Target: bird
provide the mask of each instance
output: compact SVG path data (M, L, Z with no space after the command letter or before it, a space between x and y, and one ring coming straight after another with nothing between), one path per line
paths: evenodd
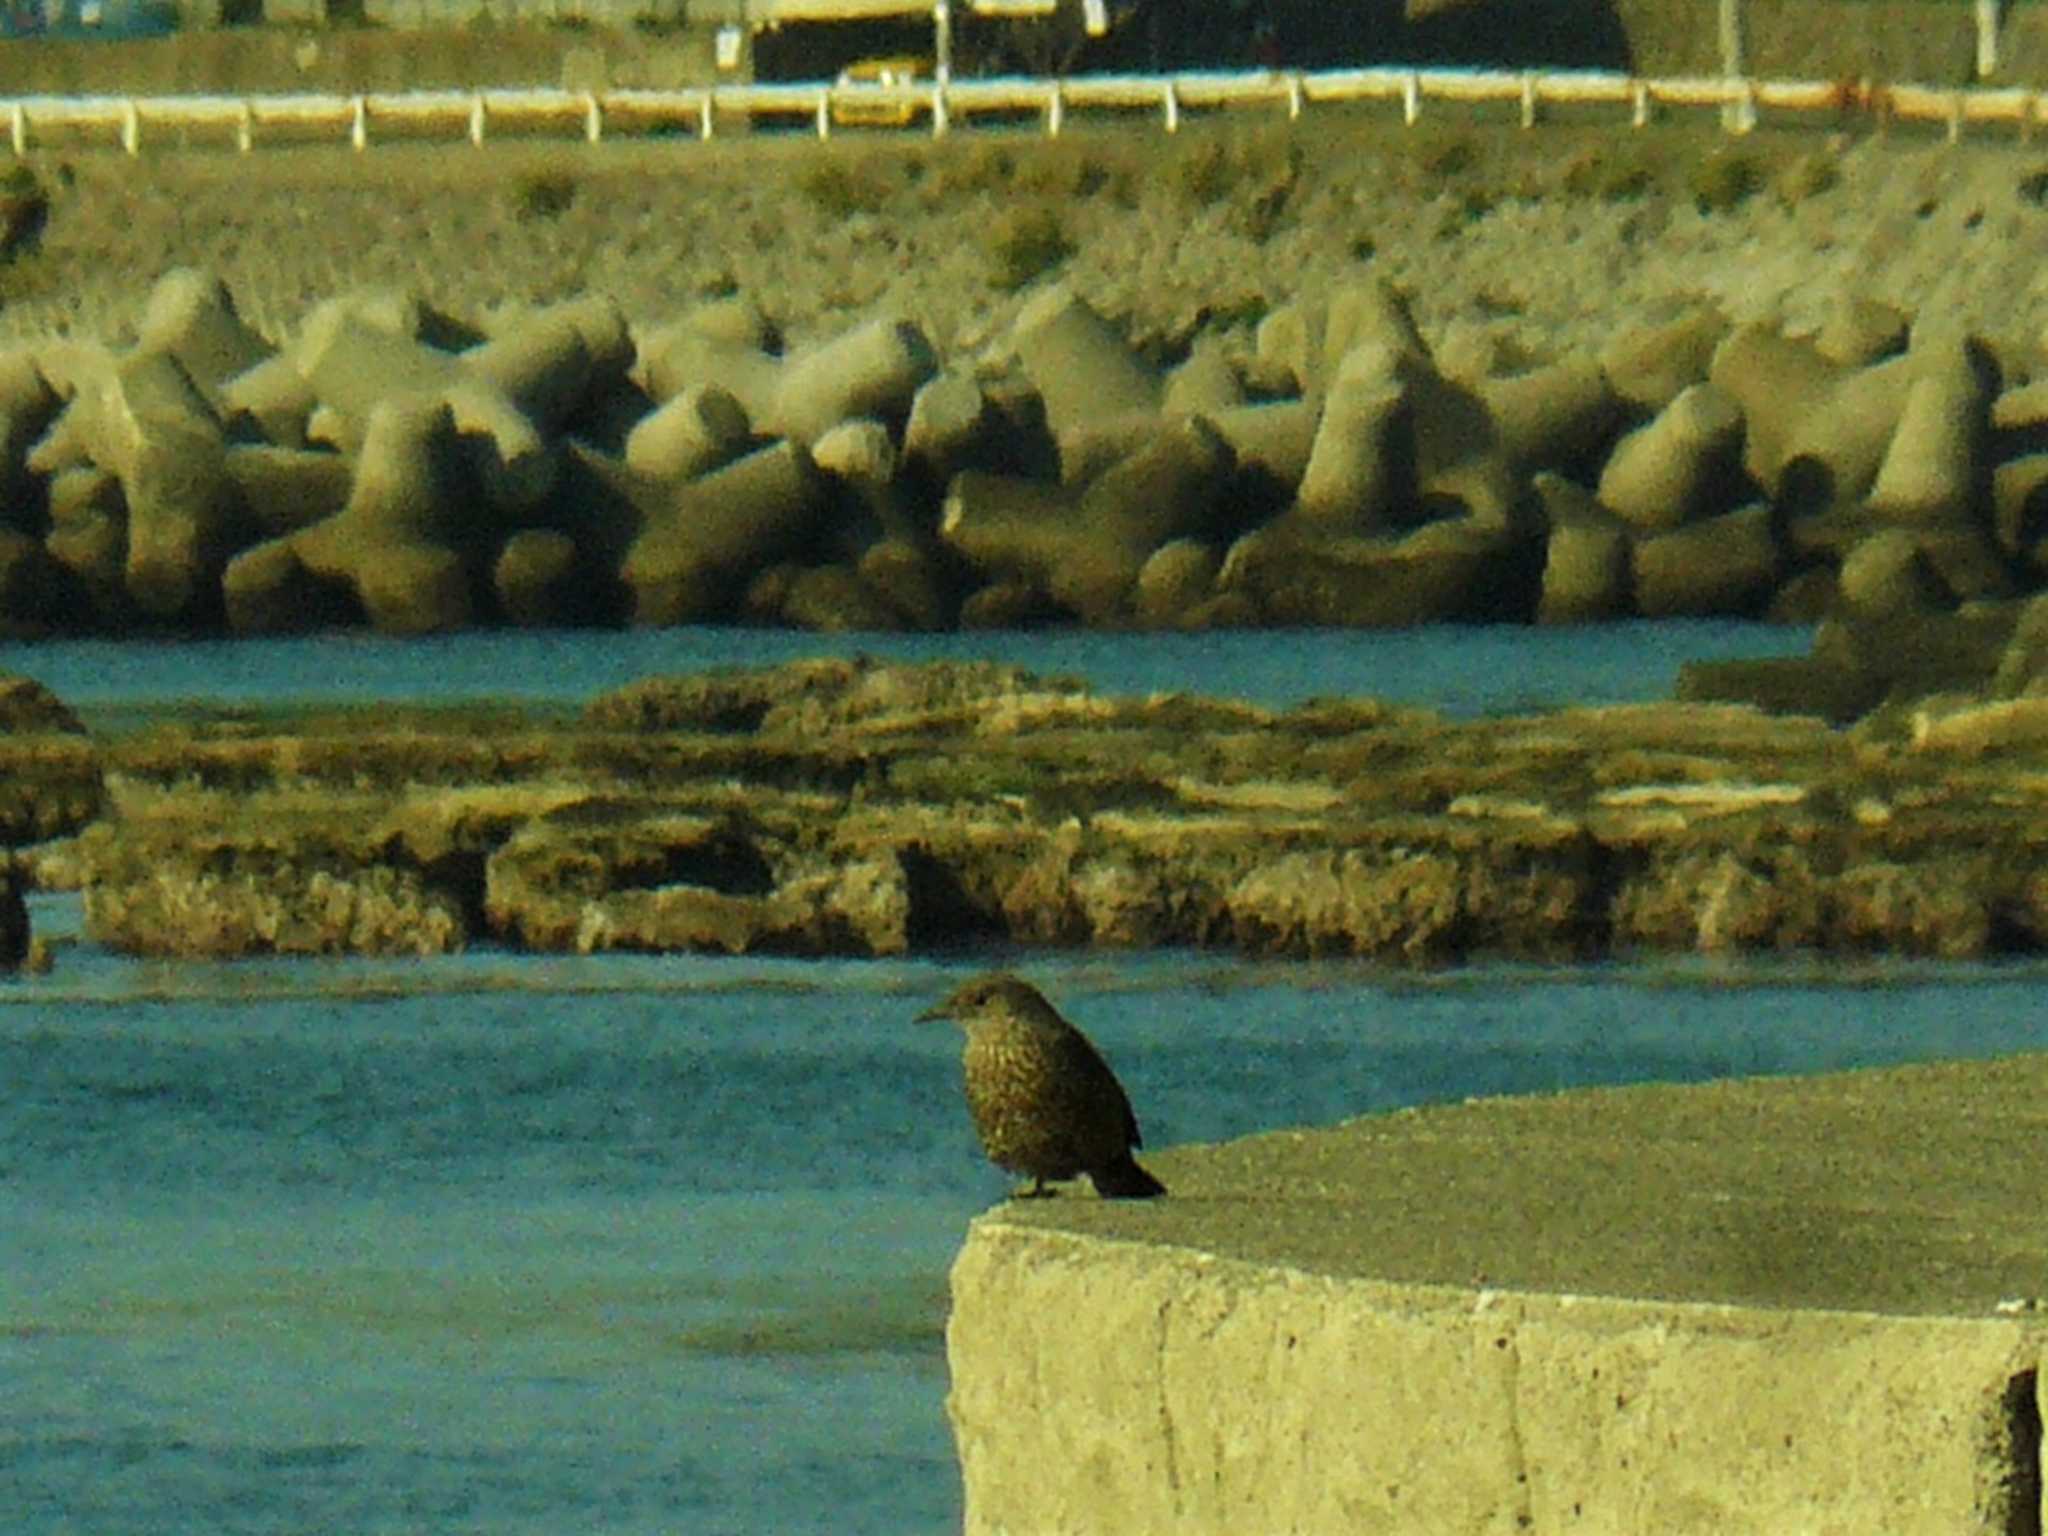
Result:
M1165 1186L1136 1162L1131 1152L1143 1142L1127 1093L1095 1046L1027 982L1012 973L998 972L980 975L960 985L940 1003L918 1016L920 1020L952 1019L963 1029L966 1100L981 1144L991 1162L1034 1181L1018 1198L1045 1197L1047 1180L1068 1180L1086 1172L1100 1197L1114 1199L1150 1198L1166 1194Z

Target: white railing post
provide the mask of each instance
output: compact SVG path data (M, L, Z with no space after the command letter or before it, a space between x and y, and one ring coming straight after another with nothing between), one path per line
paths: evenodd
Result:
M135 99L129 98L123 102L120 127L120 141L124 152L133 157L139 153L139 112Z
M1401 95L1404 125L1413 126L1419 118L1420 102L1420 82L1418 73L1411 70L1402 75Z
M700 101L699 122L700 140L710 141L714 135L714 91L707 89Z
M1047 137L1058 137L1062 131L1064 110L1064 93L1060 83L1056 80L1051 87L1048 97L1045 112Z
M253 148L253 124L254 116L252 104L246 99L239 103L237 118L237 132L236 137L238 152L249 153Z
M942 83L933 87L931 110L933 138L944 138L950 131L950 122L946 86Z
M1521 125L1525 130L1535 127L1537 115L1537 96L1536 77L1533 71L1525 71L1522 76L1520 98Z
M1949 95L1947 118L1947 141L1951 144L1958 143L1961 136L1966 104L1965 93L1961 90L1956 90Z
M830 89L820 90L816 110L816 130L819 140L827 139L830 135Z
M1754 82L1746 78L1730 82L1730 91L1723 109L1723 125L1726 132L1735 135L1745 135L1756 129L1758 117Z
M1166 133L1176 133L1179 126L1179 105L1176 91L1173 81L1169 78L1163 84L1163 95L1164 125Z
M350 142L353 149L359 152L367 148L367 117L366 98L360 94L352 98Z
M1639 129L1647 126L1649 119L1649 92L1645 81L1638 79L1631 82L1631 126Z
M1732 134L1745 134L1755 127L1754 95L1747 82L1744 12L1745 0L1718 0L1718 27L1723 79L1731 83L1741 82L1741 93L1731 98L1723 109L1723 127Z
M595 92L586 92L584 98L584 129L586 141L594 145L600 142L602 130L602 117L600 105Z
M467 130L469 139L473 146L479 147L483 146L485 135L485 104L483 95L479 92L473 95L470 105Z
M1286 77L1285 96L1287 107L1287 115L1290 121L1299 119L1302 108L1302 86L1299 74L1291 73Z
M14 154L18 157L25 155L27 148L27 116L23 104L17 101L10 105L10 135Z
M1979 79L1989 78L1998 69L1998 29L2000 5L1998 0L1975 0L1976 40L1976 74Z

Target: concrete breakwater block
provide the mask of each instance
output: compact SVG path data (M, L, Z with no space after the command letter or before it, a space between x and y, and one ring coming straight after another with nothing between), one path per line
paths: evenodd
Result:
M24 453L21 466L32 476L46 477L95 463L94 454L106 450L97 425L104 394L118 363L115 354L101 345L89 343L60 343L35 350L34 368L62 403Z
M1363 347L1378 347L1414 363L1430 364L1431 354L1406 299L1388 283L1377 279L1344 283L1332 292L1322 313L1321 335L1310 339L1320 353L1320 364L1312 365L1310 379L1303 384L1303 393L1317 394L1321 383L1335 378L1348 355Z
M553 529L525 529L506 540L492 566L491 581L500 611L514 624L531 627L555 626L576 622L587 608L589 584L579 580L577 547L572 537Z
M119 480L112 472L89 465L67 469L50 478L47 493L50 527L43 540L45 550L68 574L68 589L82 598L92 620L103 627L118 627L135 622L139 612L126 587L127 513Z
M31 348L15 348L0 351L0 506L17 507L33 503L40 489L25 460L31 450L56 419L64 403L43 373Z
M1788 455L1787 446L1804 413L1825 396L1842 373L1808 344L1754 323L1731 332L1715 350L1709 372L1709 381L1740 405L1745 423L1744 468L1768 494L1776 495Z
M241 521L264 537L281 536L315 524L342 511L348 504L356 473L356 464L343 456L329 452L264 444L230 443L221 461Z
M1668 529L1727 508L1739 489L1742 412L1734 398L1712 385L1696 383L1681 391L1653 420L1617 441L1600 475L1596 492L1601 504L1628 524L1646 530Z
M2048 570L2048 550L2043 541L2048 538L2048 453L2029 453L1997 465L1992 475L1991 492L1994 536L1999 550L2022 565L2037 578Z
M371 411L386 399L403 395L437 395L452 387L461 378L457 357L359 316L351 309L339 307L315 312L308 320L290 356L319 403L356 421L366 421Z
M1899 356L1840 375L1799 417L1782 439L1783 466L1777 499L1792 512L1824 510L1864 501L1871 491L1896 434L1918 371L1914 362Z
M989 575L1035 586L1073 613L1098 624L1127 616L1128 598L1148 557L1161 546L1178 539L1216 535L1215 519L1233 460L1227 443L1199 417L1158 425L1148 443L1102 474L1080 496L1033 481L968 472L956 477L947 494L939 535L975 569Z
M416 393L387 399L372 408L348 503L341 512L290 537L293 551L309 573L353 590L370 624L386 632L408 634L450 630L467 625L474 613L464 555L453 546L464 537L462 502L456 493L460 445L450 404L430 394Z
M370 415L385 402L410 397L445 403L457 430L472 441L483 494L501 510L525 510L536 504L551 486L557 463L549 441L526 407L548 408L570 380L587 380L590 363L578 329L568 322L538 323L532 329L459 358L343 314L309 335L297 356L297 365L321 405L340 415L339 438L345 448L367 440ZM505 383L523 391L526 403L506 390Z
M882 537L913 541L930 536L930 525L916 496L901 478L901 455L887 427L878 420L859 418L843 421L821 435L812 446L812 462L838 486L842 507L831 520L833 537L844 546L847 560L856 560L868 544Z
M77 603L71 600L69 573L38 540L17 530L0 526L0 635L10 639L40 639L77 616Z
M1771 507L1756 505L1636 540L1631 551L1631 582L1637 612L1649 618L1759 613L1773 592L1782 564Z
M578 412L587 398L605 393L625 380L635 355L625 319L610 298L591 296L543 308L517 320L456 359L469 380L501 393L539 430L552 433Z
M1654 306L1621 325L1598 353L1598 362L1611 387L1622 400L1646 413L1660 412L1687 388L1707 380L1714 354L1732 329L1717 307L1696 301Z
M637 472L662 481L682 481L710 471L738 456L749 442L751 429L745 412L732 392L716 384L701 384L680 390L634 425L625 442L625 461Z
M784 361L766 349L771 338L765 322L751 306L710 306L640 336L633 376L656 402L663 402L688 389L715 384L733 395L751 422L766 423L776 410Z
M1320 411L1314 402L1299 399L1256 402L1203 416L1230 448L1240 473L1259 497L1280 507L1296 496L1313 454L1315 439L1320 430Z
M955 474L968 467L993 467L975 463L991 409L985 395L973 377L958 372L944 372L927 381L914 395L902 439L902 461L932 485L943 486Z
M228 287L211 272L182 267L167 273L153 286L139 329L137 351L164 353L174 358L213 404L220 406L222 385L264 363L276 352L267 340L242 321Z
M1246 388L1221 345L1208 337L1199 337L1187 358L1166 374L1161 407L1168 416L1210 415L1247 404Z
M863 583L887 605L901 627L919 631L935 631L947 628L960 603L956 582L929 543L886 537L870 546L860 557L855 568Z
M290 537L282 537L243 550L229 562L222 579L225 615L229 628L237 634L281 634L314 631L349 621L361 608L352 590L342 582L316 576L301 558Z
M1594 358L1583 356L1501 377L1487 379L1474 386L1495 428L1498 451L1522 474L1545 468L1583 472L1588 464L1596 464L1622 427L1625 405Z
M900 629L904 623L895 608L852 567L837 564L771 567L749 590L746 607L780 623L815 632L836 633ZM764 580L773 590L762 592Z
M1622 617L1634 612L1632 585L1632 543L1629 529L1586 491L1564 477L1544 472L1534 478L1548 530L1536 620L1548 624L1598 622Z
M1846 367L1860 368L1906 350L1910 333L1910 317L1895 306L1860 294L1844 292L1836 295L1813 342L1821 357Z
M1084 537L1074 498L1062 489L1034 480L969 471L956 476L948 490L939 525L940 538L974 570L995 581L1025 582L1046 589L1052 575Z
M1063 284L1055 284L1029 302L1018 314L1012 341L1022 369L1043 403L1046 421L1054 437L1063 442L1070 434L1125 416L1145 417L1159 413L1163 395L1161 380L1119 333L1079 295Z
M219 576L234 548L233 505L224 467L226 444L219 420L180 364L168 355L137 352L103 380L94 417L93 460L119 477L127 510L126 586L140 610L162 620L209 614L217 603Z
M1867 499L1871 513L1885 522L1923 524L1953 520L1968 516L1977 504L1980 480L1979 446L1989 423L1990 391L1963 346L1930 360L1908 390L1898 423Z
M1230 547L1215 583L1219 593L1242 596L1269 623L1342 627L1395 628L1462 619L1526 620L1533 611L1540 574L1540 557L1519 541L1469 518L1452 518L1397 538L1336 538L1266 527L1241 537Z
M1221 553L1215 545L1191 538L1180 538L1161 545L1145 560L1135 580L1132 601L1134 616L1140 623L1156 628L1188 623L1213 596L1222 561Z
M938 358L920 329L908 322L877 318L817 348L790 358L782 369L773 407L762 422L763 430L808 445L837 424L853 416L900 422L907 417L917 390L938 372Z
M675 625L718 617L735 607L747 576L778 560L801 555L818 534L825 501L823 482L805 449L787 440L759 450L680 488L666 509L651 517L627 553L619 575L630 592L632 622L642 625Z
M1194 417L1163 423L1136 450L1094 479L1080 498L1080 519L1092 534L1121 544L1141 556L1176 538L1215 533L1220 501L1235 461L1229 444L1205 419Z
M283 447L306 447L308 418L318 406L318 397L291 355L280 351L220 385L218 396L224 424L238 436L252 436L270 444Z
M1909 532L1895 529L1876 533L1859 541L1841 564L1838 582L1839 606L1846 614L1867 619L1881 619L1943 611L1953 605L1954 597Z
M1397 512L1413 501L1416 480L1410 386L1402 374L1399 355L1379 346L1356 349L1341 365L1324 401L1307 457L1299 472L1292 521L1329 533L1359 535L1391 529Z

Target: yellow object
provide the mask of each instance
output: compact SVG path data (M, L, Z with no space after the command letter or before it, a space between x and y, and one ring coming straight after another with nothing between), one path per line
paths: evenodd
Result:
M854 126L903 126L911 123L923 106L923 102L892 96L863 99L866 92L890 91L915 84L929 77L931 66L928 59L912 56L893 56L859 60L839 74L831 100L831 114L834 124Z

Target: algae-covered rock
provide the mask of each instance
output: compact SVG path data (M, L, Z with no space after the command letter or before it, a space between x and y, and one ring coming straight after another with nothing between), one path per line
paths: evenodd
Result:
M699 674L648 678L598 696L585 707L584 721L600 729L642 731L743 731L803 736L822 746L829 732L850 727L871 731L998 729L1028 709L1043 717L1065 711L1077 716L1100 713L1087 686L1073 679L1048 678L1019 667L987 662L945 662L915 665L881 663L867 658L824 658L772 667L716 669Z
M1228 890L1223 903L1230 936L1242 947L1260 953L1369 956L1415 964L1439 964L1479 951L1562 958L1586 952L1595 937L1600 915L1589 845L1575 829L1537 819L1485 827L1463 817L1459 823L1396 822L1401 836L1376 835L1369 845L1338 850L1292 851L1255 862Z
M0 974L17 971L29 960L32 943L31 920L22 893L18 874L12 860L0 865Z
M911 912L908 879L900 859L883 855L837 862L804 859L770 835L740 820L651 811L640 817L617 805L567 806L512 838L487 865L484 909L491 931L531 949L586 953L614 949L729 953L900 954L908 948Z
M117 815L82 834L63 861L84 891L91 932L138 954L423 952L485 936L531 948L889 955L952 943L1218 945L1252 954L1361 956L1417 965L1504 954L1554 959L1625 950L2040 953L2048 942L2048 835L2034 812L2043 715L2036 696L1981 702L2000 656L2032 657L2036 625L2009 602L1886 621L1833 619L1817 635L1808 667L1883 697L1883 709L1854 735L1749 709L1663 703L1457 723L1355 699L1279 712L1178 693L1124 700L995 663L906 665L846 658L644 681L593 700L581 720L540 728L514 708L307 719L292 733L226 720L125 736L103 750L122 787ZM63 794L25 795L17 839L58 835L99 811L100 758L92 741L63 730L0 735L11 764L63 766L91 800L56 818Z
M31 678L0 673L0 733L8 737L46 733L84 735L85 728L74 711L45 686Z
M100 750L89 738L75 713L43 685L29 678L0 673L0 847L25 845L75 833L101 814L106 799Z
M94 828L79 841L88 870L84 891L85 932L94 941L127 953L165 957L222 958L253 954L432 954L461 949L469 936L466 911L474 898L425 869L378 859L319 835L295 836L288 827L251 831L114 824Z

